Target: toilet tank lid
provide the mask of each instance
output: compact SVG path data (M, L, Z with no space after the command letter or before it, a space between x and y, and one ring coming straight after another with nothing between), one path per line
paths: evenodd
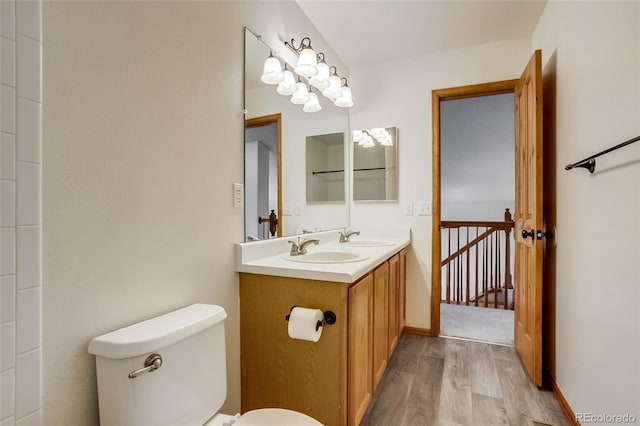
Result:
M194 304L178 310L102 335L91 340L88 352L97 356L114 359L121 359L139 356L161 349L195 334L224 320L227 316L225 310L220 306L204 304Z

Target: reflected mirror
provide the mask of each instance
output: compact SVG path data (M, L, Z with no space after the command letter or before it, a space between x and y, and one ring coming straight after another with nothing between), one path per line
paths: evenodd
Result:
M306 195L308 203L332 203L338 202L345 203L345 177L344 133L336 133L306 137Z
M265 60L269 57L271 49L260 40L249 30L245 30L245 240L265 239L280 236L289 236L309 231L333 229L349 226L348 206L345 200L348 178L342 172L342 201L320 202L307 201L307 174L306 160L307 138L319 135L343 134L343 162L340 168L345 170L349 155L348 144L344 144L344 136L349 134L348 113L322 96L318 96L322 109L312 113L303 112L302 106L291 103L290 96L282 96L276 90L278 85L267 85L260 80ZM282 46L271 46L278 50L286 49ZM331 192L340 185L334 184ZM261 128L271 126L270 130ZM283 66L284 61L278 58Z
M357 202L378 201L397 201L398 185L398 168L397 161L398 145L397 128L392 126L387 128L372 128L353 131L353 140L354 144L353 157L353 200Z

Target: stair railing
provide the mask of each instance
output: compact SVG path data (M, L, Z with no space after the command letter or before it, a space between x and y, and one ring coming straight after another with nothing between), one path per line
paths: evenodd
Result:
M441 298L443 303L471 305L481 307L513 309L512 292L512 259L511 255L512 243L510 236L514 226L510 211L506 208L503 221L441 221L440 233L443 250L441 265L443 282L441 286L443 293Z

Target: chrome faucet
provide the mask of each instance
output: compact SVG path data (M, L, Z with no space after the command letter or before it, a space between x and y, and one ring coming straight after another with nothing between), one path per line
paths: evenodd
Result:
M291 240L287 241L292 244L290 252L290 256L294 256L303 255L307 253L306 249L309 244L319 245L319 239L305 239L301 241L299 236L297 242Z
M340 231L340 237L339 242L341 243L345 243L350 241L350 237L355 234L356 235L360 235L360 231L349 231L348 232L346 228L342 231Z

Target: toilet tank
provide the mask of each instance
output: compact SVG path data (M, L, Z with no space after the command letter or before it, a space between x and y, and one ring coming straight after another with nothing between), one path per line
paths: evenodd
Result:
M202 425L220 409L226 397L226 367L224 325L226 313L221 306L201 304L195 304L94 338L89 345L89 353L96 355L97 383L101 426L156 425ZM157 370L142 373L133 379L129 378L129 373L142 368L148 356L155 353L162 357L162 364Z

